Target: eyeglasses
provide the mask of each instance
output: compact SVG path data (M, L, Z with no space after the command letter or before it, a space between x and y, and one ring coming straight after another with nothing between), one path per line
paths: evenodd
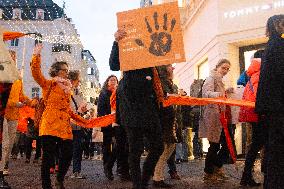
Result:
M65 72L68 73L70 71L67 69L60 69L60 70Z
M225 67L221 67L223 70L230 71L230 68Z

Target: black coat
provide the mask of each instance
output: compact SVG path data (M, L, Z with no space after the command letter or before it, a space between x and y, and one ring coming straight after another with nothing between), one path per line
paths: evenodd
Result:
M260 114L267 114L265 115L274 114L284 114L284 39L279 36L272 36L269 40L262 59L261 69L256 101L256 112Z
M104 89L103 89L100 94L99 96L97 108L97 116L99 117L104 116L110 114L111 114L111 110L110 99L112 92L108 90ZM110 126L103 128L102 127L102 131L111 130L112 128L111 124Z
M153 73L151 68L146 68L142 69L126 71L124 71L122 80L119 83L117 95L119 102L119 107L120 121L123 126L128 127L140 127L156 125L160 125L158 110L158 106L156 100L156 96L155 92L153 88L153 79L149 80L146 79L147 75L153 78ZM118 43L114 41L109 61L110 69L114 71L119 71L120 69L119 52Z

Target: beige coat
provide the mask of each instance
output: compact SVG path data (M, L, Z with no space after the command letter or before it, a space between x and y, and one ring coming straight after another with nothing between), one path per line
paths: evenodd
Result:
M226 109L225 108L224 106L216 105L210 105L202 107L201 118L200 116L199 127L199 137L202 138L207 138L210 142L219 143L222 130L222 126L220 120L220 108L222 111ZM225 89L224 85L222 81L222 76L215 71L211 71L210 76L206 79L202 88L202 97L205 98L214 98L222 96L226 95L225 94Z

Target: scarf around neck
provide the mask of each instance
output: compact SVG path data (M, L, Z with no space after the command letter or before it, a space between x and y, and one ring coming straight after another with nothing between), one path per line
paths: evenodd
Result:
M54 80L64 92L66 94L71 94L72 89L72 85L69 79L65 79L57 76L53 78L53 82Z

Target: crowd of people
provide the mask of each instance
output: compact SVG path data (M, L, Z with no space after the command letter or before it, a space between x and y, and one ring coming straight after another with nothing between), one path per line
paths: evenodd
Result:
M223 78L230 71L231 63L228 59L221 59L205 80L194 80L191 86L190 96L202 98L239 98L248 101L257 102L255 108L240 107L240 108L214 104L203 106L180 106L174 105L163 108L162 101L169 96L187 96L186 92L174 85L173 65L166 65L123 72L120 80L114 75L110 75L104 83L97 101L97 108L88 109L80 90L80 72L76 70L69 70L69 65L65 62L57 62L52 65L49 71L50 79L45 78L41 71L41 56L42 44L37 44L34 50L31 65L31 73L34 79L42 89L43 93L42 99L30 99L24 95L22 79L16 80L12 85L6 102L2 100L1 105L5 110L1 117L2 133L2 158L0 164L0 189L10 189L9 184L5 181L4 176L9 174L9 157L16 159L19 153L24 154L26 159L25 163L30 163L34 141L36 141L36 153L32 163L41 163L41 180L43 189L52 189L50 174L57 172L55 184L56 189L63 189L65 176L71 164L73 166L71 178L78 179L84 179L82 172L82 158L94 157L94 148L102 158L102 163L105 177L110 181L114 179L113 169L116 161L117 167L116 173L122 181L131 181L134 189L147 189L151 179L153 187L170 188L174 186L170 183L165 182L166 166L171 179L181 179L175 164L205 158L204 175L204 181L212 183L223 182L229 178L224 171L223 164L234 161L230 155L227 137L221 119L223 112L228 122L229 136L235 150L234 137L234 131L237 123L244 122L252 128L251 141L246 154L246 160L240 185L253 187L262 185L253 179L253 167L259 151L263 150L262 163L262 171L264 175L263 187L267 189L278 188L283 185L284 151L284 100L283 95L284 83L284 53L284 15L276 15L269 18L267 22L266 34L269 39L265 49L257 51L251 59L251 63L249 67L236 82L237 88L226 88ZM114 40L109 60L109 66L112 71L120 71L119 42L128 35L124 30L119 29L114 35ZM89 121L116 112L115 122L110 125L102 128L87 128ZM26 106L35 109L34 116L21 118L19 111ZM209 142L208 151L204 157L201 138L207 138ZM141 155L146 156L141 169ZM25 130L21 129L21 125L26 125Z

